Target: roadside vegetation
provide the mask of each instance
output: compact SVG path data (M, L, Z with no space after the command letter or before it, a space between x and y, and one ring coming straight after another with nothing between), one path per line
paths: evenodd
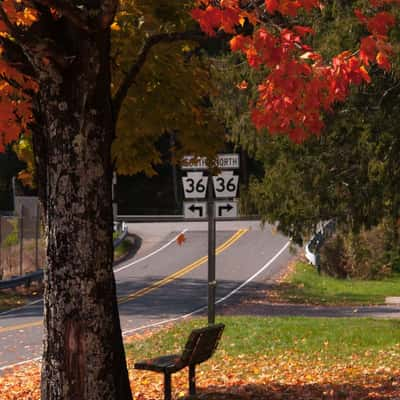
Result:
M134 243L132 243L132 241L128 239L126 239L122 241L119 246L114 249L114 260L117 261L121 259L127 255L134 247Z
M197 380L200 399L212 400L277 399L359 399L376 398L395 399L400 397L400 341L397 333L400 328L399 320L300 318L225 317L217 320L227 324L219 348L213 358L197 368ZM136 335L128 340L126 347L131 384L135 399L146 400L162 398L162 375L146 371L133 370L133 362L150 357L180 352L191 329L206 325L206 319L195 319L150 333ZM8 400L21 399L39 400L40 396L39 383L39 366L34 364L13 371L0 378L0 398ZM172 375L173 399L182 398L187 392L187 370Z
M18 307L23 305L26 304L27 300L27 296L15 293L14 291L0 291L0 312L2 312L6 311L15 307Z
M281 284L277 286L274 294L274 298L292 303L332 305L363 305L384 304L386 296L400 296L400 273L394 273L379 280L340 279L329 276L323 272L319 275L315 267L303 262L298 262Z
M342 229L337 229L334 235L325 241L320 251L321 255L321 269L329 275L338 278L352 278L368 280L375 280L389 277L396 273L400 273L400 248L397 243L398 241L396 230L390 223L382 224L376 227L368 229L362 229L356 233Z

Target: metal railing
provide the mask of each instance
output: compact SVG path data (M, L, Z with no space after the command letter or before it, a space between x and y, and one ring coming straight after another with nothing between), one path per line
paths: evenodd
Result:
M43 278L43 272L42 268L45 263L45 244L43 224L39 213L34 217L0 216L0 289L5 289L14 288L21 285L28 285L34 281L41 281ZM128 234L127 224L123 223L115 223L114 230L118 232L118 236L114 241L114 248L118 247Z
M335 231L336 227L336 223L332 220L324 223L321 223L316 232L309 242L305 246L305 256L310 263L315 266L319 271L320 267L320 259L319 252L322 246L326 239L332 236Z
M34 272L40 269L45 260L45 246L44 231L39 209L34 213L28 214L22 209L20 216L0 216L0 280L4 280Z

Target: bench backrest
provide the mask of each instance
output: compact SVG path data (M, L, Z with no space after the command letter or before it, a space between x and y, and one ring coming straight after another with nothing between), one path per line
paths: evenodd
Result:
M193 330L190 335L186 344L181 358L182 362L188 365L198 364L210 358L216 349L225 326L224 324L217 324L198 329Z

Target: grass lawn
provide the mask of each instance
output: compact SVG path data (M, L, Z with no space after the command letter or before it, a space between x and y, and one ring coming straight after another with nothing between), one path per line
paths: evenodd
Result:
M294 270L277 289L277 294L280 299L292 303L302 303L332 305L361 305L384 304L386 296L400 296L400 274L393 275L392 277L381 280L345 280L337 279L324 275L318 275L314 267L305 263L300 262L295 265Z
M213 358L197 367L197 384L201 400L261 400L272 399L276 400L349 399L400 399L400 320L349 319L277 318L243 317L224 317L216 321L225 323L226 327L218 350ZM153 400L162 398L163 379L161 374L133 369L133 362L149 357L171 353L179 353L191 329L206 325L206 319L196 319L183 322L151 334L137 335L127 340L126 349L132 390L135 400ZM39 365L19 367L13 372L0 377L0 397L12 400L39 400ZM178 399L187 393L187 369L172 376L173 399Z
M272 357L277 357L289 351L292 355L304 359L313 359L317 356L319 360L331 364L347 360L356 354L360 363L367 365L377 362L381 356L375 357L383 350L393 348L400 350L400 320L394 320L355 318L310 318L300 317L280 318L246 317L227 317L219 318L217 322L224 322L226 326L216 359L223 361L224 356L253 359L263 354ZM207 325L206 319L196 319L178 324L167 331L163 330L145 340L133 341L127 345L127 353L130 358L137 359L139 355L145 358L152 357L165 353L179 353L183 346L189 333L193 328Z
M219 349L213 358L199 367L199 385L203 390L203 396L207 399L344 399L359 399L368 398L374 390L378 398L398 399L400 395L399 367L400 363L400 320L347 319L226 317L217 320L226 324ZM166 331L162 331L144 340L136 340L126 346L130 366L136 360L164 354L179 353L190 330L206 324L206 320L199 319L179 324ZM131 370L132 388L140 399L158 398L156 392L162 390L162 379L160 375L149 372ZM187 389L186 371L174 377L173 386L176 395L183 395Z

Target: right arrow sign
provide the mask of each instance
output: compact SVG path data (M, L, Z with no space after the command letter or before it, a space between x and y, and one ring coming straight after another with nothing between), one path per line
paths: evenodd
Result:
M237 217L237 202L235 201L216 201L215 204L215 214L217 218L221 218L232 217L232 218Z

